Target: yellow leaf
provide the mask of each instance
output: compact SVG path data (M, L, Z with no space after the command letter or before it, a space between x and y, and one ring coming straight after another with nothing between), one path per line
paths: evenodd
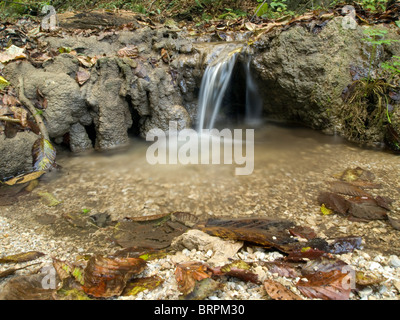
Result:
M5 184L10 185L21 184L37 179L43 175L46 171L35 171L27 174L21 175L20 175L4 182Z
M323 215L329 215L333 213L333 211L332 210L327 208L323 203L320 208L321 211Z
M2 90L8 86L10 85L9 81L8 81L4 78L1 76L0 77L0 90Z

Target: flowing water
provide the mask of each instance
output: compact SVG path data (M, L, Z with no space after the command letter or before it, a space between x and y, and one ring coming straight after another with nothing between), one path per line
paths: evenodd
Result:
M250 65L251 59L250 48L244 43L235 43L229 46L225 46L222 50L218 51L218 55L207 67L202 79L199 96L198 117L197 130L216 128L216 124L223 100L225 96L233 74L234 68L240 54L244 56L243 68L245 75L245 83L242 84L246 87L245 94L245 117L244 122L251 125L255 125L260 123L260 117L262 110L262 102L259 96L257 86L253 78Z

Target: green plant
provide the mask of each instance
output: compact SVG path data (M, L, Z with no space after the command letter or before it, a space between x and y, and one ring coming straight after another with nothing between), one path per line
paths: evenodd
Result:
M373 12L378 11L385 11L386 7L386 2L387 4L388 0L361 0L360 4L364 9L369 10Z
M362 40L370 44L369 61L368 73L366 77L355 81L348 87L347 97L345 99L345 103L342 110L345 117L346 130L349 137L362 141L367 138L365 132L374 128L378 130L386 123L391 123L389 107L389 89L398 88L397 84L393 83L393 80L400 75L400 57L394 56L392 61L387 61L381 64L381 68L387 73L379 73L377 69L373 78L372 69L379 47L383 45L389 45L398 40L388 39L384 39L388 31L381 29L369 28L363 31L367 37Z

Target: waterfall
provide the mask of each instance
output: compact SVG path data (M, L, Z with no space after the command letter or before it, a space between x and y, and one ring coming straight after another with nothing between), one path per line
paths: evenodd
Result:
M251 61L251 56L248 52L246 55L244 65L244 70L246 77L246 103L245 124L249 125L259 126L262 120L261 120L260 116L262 112L262 100L259 94L258 88L251 71L250 63Z
M199 97L197 131L204 129L214 129L215 125L220 108L230 81L237 58L244 49L244 43L234 46L234 50L230 44L218 53L219 57L208 65L203 76L200 89ZM251 56L246 48L244 59L244 70L246 77L246 106L245 123L252 125L259 124L259 120L262 108L262 104L258 92L256 84L251 74L250 65Z
M235 50L235 51L228 53L227 57L222 55L220 59L216 59L213 63L207 66L201 84L199 96L199 105L198 130L205 129L210 129L214 128L215 122L225 93L228 86L237 57L239 51ZM224 51L221 53L226 54Z

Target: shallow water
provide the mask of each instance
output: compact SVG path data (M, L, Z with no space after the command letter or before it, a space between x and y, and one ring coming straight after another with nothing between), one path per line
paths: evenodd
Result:
M319 192L329 190L325 182L334 180L333 176L348 168L362 167L375 173L377 183L382 183L383 189L370 191L376 195L387 196L394 199L392 217L400 218L399 194L400 158L393 154L375 150L363 149L345 142L339 137L324 135L318 132L299 127L287 127L269 123L262 128L255 130L254 169L253 174L241 176L235 175L236 164L228 165L150 165L146 159L146 151L150 143L143 140L133 139L130 148L110 153L95 152L76 156L64 151L59 153L57 161L63 168L60 172L45 175L31 195L22 197L11 207L1 207L5 215L19 221L19 226L39 232L51 232L51 225L42 230L35 218L46 212L58 216L70 212L80 212L84 209L91 209L90 214L107 213L115 220L130 217L166 213L174 211L188 211L202 218L213 216L241 217L259 216L294 220L297 224L314 228L320 236L332 237L350 235L361 235L366 241L365 247L380 251L400 252L400 233L392 228L387 221L354 222L338 215L322 216L317 199ZM35 195L39 192L50 192L63 203L55 207L45 207ZM64 232L52 232L53 236L69 237L73 229L69 228ZM85 247L84 240L80 238L80 246Z

